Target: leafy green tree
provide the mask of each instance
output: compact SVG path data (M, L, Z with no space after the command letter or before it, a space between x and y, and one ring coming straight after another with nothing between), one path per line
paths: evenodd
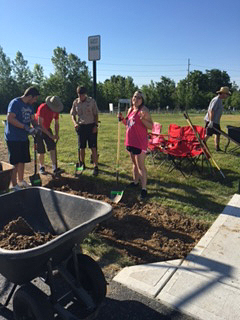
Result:
M71 53L69 54L67 53L66 48L57 47L53 52L52 62L54 66L54 74L51 74L46 84L43 91L51 93L51 95L58 95L61 99L64 105L64 110L69 111L72 105L73 100L76 98L76 90L77 86L81 84L87 87L89 94L91 94L91 77L85 62L80 60L77 56Z
M172 109L173 109L175 104L174 100L175 86L175 82L169 78L162 76L161 79L161 81L156 83L156 88L157 94L159 97L159 107L163 109L165 109L167 105L168 106Z
M150 85L143 85L142 88L141 88L146 98L145 105L150 109L156 109L160 108L160 100L158 95L157 92L155 83L151 80Z
M26 60L24 60L24 58L21 52L19 51L18 51L15 58L12 62L12 69L14 77L15 82L16 81L19 91L19 95L23 94L23 93L27 87L31 86L33 77L31 72L28 66L28 61Z
M102 94L101 101L104 102L104 109L106 105L108 109L108 103L112 103L116 106L118 103L119 99L130 99L134 92L135 91L137 90L137 86L134 85L133 80L130 76L126 78L119 75L117 76L113 76L109 79L105 80L103 84L100 85L101 91L102 89ZM98 105L100 105L99 102ZM101 110L101 105L100 108Z
M236 109L236 110L240 110L240 91L234 91L231 96L227 99L226 98L227 102L226 100L226 105Z
M195 71L190 72L189 76L186 78L187 82L190 86L191 83L193 86L197 86L199 91L204 92L208 92L209 88L208 87L208 80L207 75L202 72L198 70L193 70Z
M206 74L208 81L207 80L208 87L208 91L215 93L222 87L225 86L229 86L227 87L231 88L231 85L230 78L226 71L222 71L218 69L214 69L210 70L206 70Z
M6 55L3 51L2 47L0 45L0 113L6 113L7 108L8 104L15 96L16 93L17 95L16 88L16 84L12 77L11 72L12 71L11 64L11 60Z
M185 109L188 103L187 102L187 81L185 78L184 80L180 80L177 86L176 91L176 103L179 108L183 110L184 109Z
M33 84L40 90L40 94L44 86L45 80L46 82L46 77L44 76L44 72L43 67L39 64L35 64L34 67L32 74L33 76Z
M68 55L66 51L66 48L62 48L58 47L53 51L53 56L51 60L54 66L54 74L65 79L67 78L69 70L68 65L69 67L68 59Z

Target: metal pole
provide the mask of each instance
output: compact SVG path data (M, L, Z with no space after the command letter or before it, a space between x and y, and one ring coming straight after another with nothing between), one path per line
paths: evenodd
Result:
M93 61L93 95L96 102L96 61Z
M189 78L190 64L190 59L188 59L188 68L187 72L188 70L187 79L187 89L186 96L187 94L186 103L185 111L187 111L188 105L188 101L189 87Z

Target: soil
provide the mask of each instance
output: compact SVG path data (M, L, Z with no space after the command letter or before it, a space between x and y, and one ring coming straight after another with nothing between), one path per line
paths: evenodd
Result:
M51 240L55 237L49 233L45 234L34 231L31 227L22 217L18 217L18 219L9 222L3 229L0 233L0 247L5 249L12 250L17 250L28 249L33 248L46 243Z
M134 264L138 264L165 261L167 260L184 258L194 247L207 230L209 226L196 220L185 216L181 213L172 209L159 206L159 204L148 201L142 201L138 198L140 189L135 188L133 189L127 188L122 199L118 204L113 203L109 198L111 188L101 176L101 164L100 167L99 177L96 183L83 173L79 179L67 174L62 174L62 178L58 179L53 179L51 175L41 176L43 186L56 190L108 202L113 206L113 214L111 218L97 226L94 232L102 239L121 253L123 253L129 257ZM0 152L2 161L7 161L7 149L0 140ZM26 165L25 175L28 176L33 174L33 163ZM104 264L109 264L111 269L111 262L108 258ZM117 270L108 270L108 272L116 272ZM22 237L23 242L27 240Z

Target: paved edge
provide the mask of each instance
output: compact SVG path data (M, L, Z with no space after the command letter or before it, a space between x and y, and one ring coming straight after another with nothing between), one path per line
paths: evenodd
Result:
M151 298L155 298L161 302L189 315L198 315L199 319L228 319L216 314L214 306L210 312L209 304L215 305L217 301L224 304L228 308L231 319L238 318L240 312L240 290L234 286L230 287L218 280L213 281L214 287L209 286L210 278L214 278L216 273L211 274L211 270L208 270L208 276L203 276L200 271L206 272L206 265L199 267L198 259L207 259L201 257L206 249L222 227L229 217L234 218L240 218L240 195L235 194L221 213L209 229L190 253L185 260L175 260L136 266L127 267L122 270L115 276L113 280L133 290ZM198 292L197 296L200 301L200 307L195 303L186 303L194 298L193 292ZM209 289L203 290L202 294L199 294L201 286ZM203 308L205 302L207 305L206 310ZM196 265L198 265L198 268L196 272ZM178 293L182 291L182 296ZM239 314L234 313L239 310Z

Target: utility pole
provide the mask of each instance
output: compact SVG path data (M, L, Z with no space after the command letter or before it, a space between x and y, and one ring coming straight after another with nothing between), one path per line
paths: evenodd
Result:
M189 79L190 65L190 60L188 57L188 66L187 73L188 71L187 78L187 83L186 98L186 110L188 107L188 102L189 88Z

